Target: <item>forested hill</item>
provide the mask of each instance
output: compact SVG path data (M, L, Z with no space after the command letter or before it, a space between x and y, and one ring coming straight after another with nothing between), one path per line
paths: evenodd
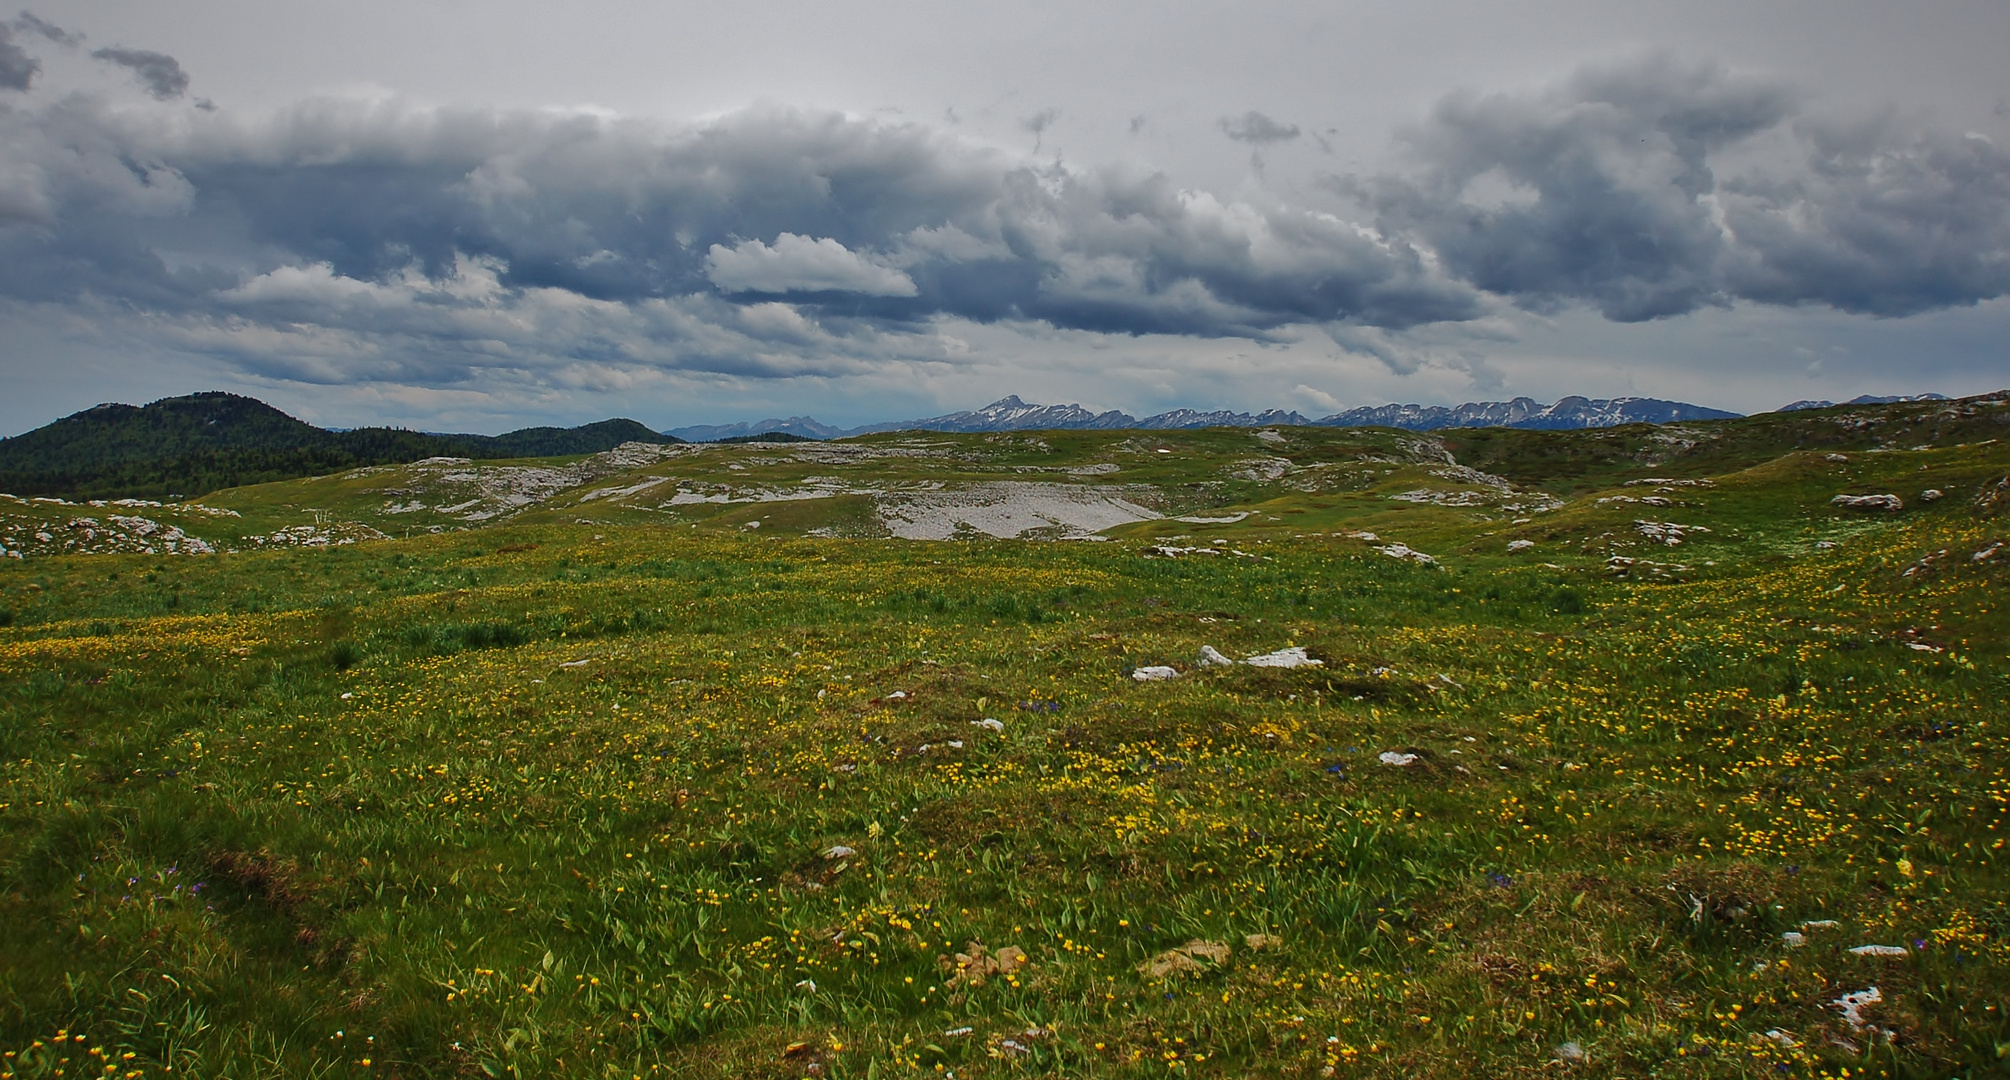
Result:
M356 466L410 462L437 455L489 459L595 453L632 441L672 443L681 441L628 419L612 419L574 428L538 427L498 435L431 434L391 428L365 428L337 432L315 427L255 399L220 391L159 400L142 407L119 404L100 405L0 442L0 493L83 498L193 496L221 488L318 475Z

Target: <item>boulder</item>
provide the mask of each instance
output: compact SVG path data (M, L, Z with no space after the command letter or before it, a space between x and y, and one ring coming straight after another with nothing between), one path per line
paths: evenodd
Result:
M1831 505L1842 508L1867 511L1898 512L1902 510L1904 505L1902 499L1894 494L1869 494L1861 495L1839 494L1831 499Z
M1251 666L1264 667L1293 668L1311 666L1323 666L1323 661L1308 656L1305 648L1294 646L1280 649L1273 652L1249 657L1243 662Z

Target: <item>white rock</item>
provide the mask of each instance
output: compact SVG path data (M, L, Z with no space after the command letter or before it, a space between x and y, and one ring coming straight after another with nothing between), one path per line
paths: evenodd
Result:
M1518 539L1510 541L1507 545L1507 550L1511 553L1523 551L1527 550L1535 546L1535 542L1527 539Z
M1852 954L1862 956L1891 957L1901 957L1909 955L1907 950L1903 947L1878 944L1866 944L1853 947L1849 950Z
M1806 942L1805 936L1797 931L1786 931L1781 935L1783 943L1790 948L1798 948L1804 946Z
M1309 666L1323 666L1323 661L1308 656L1304 648L1294 646L1277 650L1273 652L1249 657L1243 662L1248 665L1262 667L1295 668Z
M1634 525L1641 534L1651 540L1670 546L1679 546L1690 533L1709 533L1713 531L1706 527L1695 525L1687 525L1671 522L1656 522L1645 520L1635 520Z
M1920 498L1922 502L1929 502L1937 500L1944 497L1944 492L1936 488L1929 488L1922 492Z
M822 852L822 857L827 860L835 860L849 858L857 854L854 848L843 845L833 845Z
M1081 540L1118 525L1161 518L1161 513L1124 499L1133 489L1079 484L997 481L884 495L878 502L877 512L883 526L897 539L948 540L973 532L1010 539L1038 529L1041 534Z
M1861 1011L1867 1006L1880 1003L1884 1000L1878 987L1872 986L1864 990L1846 993L1830 1004L1840 1009L1843 1017L1853 1028L1860 1029L1865 1026Z
M1221 554L1218 551L1204 547L1159 545L1140 548L1140 554L1146 557L1157 557L1176 558L1186 555L1201 554L1213 556Z
M1831 505L1844 508L1871 511L1900 512L1903 508L1902 499L1894 494L1876 494L1860 495L1838 494L1831 499Z
M1378 754L1378 759L1382 764L1402 767L1409 766L1417 760L1417 755L1393 751L1385 751Z
M985 718L980 720L972 721L972 726L977 726L993 732L1001 732L1005 729L1002 722L994 718Z
M1209 645L1202 645L1200 652L1200 667L1233 666L1235 662Z
M1139 682L1168 680L1175 677L1178 673L1175 669L1169 666L1157 665L1139 667L1132 672L1133 679Z
M1375 547L1376 551L1392 558L1401 559L1411 559L1429 565L1437 565L1434 557L1420 551L1415 550L1400 542L1393 542L1386 545Z

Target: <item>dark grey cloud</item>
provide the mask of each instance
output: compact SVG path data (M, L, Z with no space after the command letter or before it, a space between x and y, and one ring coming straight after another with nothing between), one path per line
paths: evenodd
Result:
M14 30L6 24L0 24L0 89L23 91L30 89L34 79L41 69L40 62L13 40Z
M14 39L18 35L34 35L61 46L73 48L83 42L83 35L68 31L24 10L10 23L0 23L0 89L23 91L30 90L35 78L43 68L39 59L31 55Z
M174 57L160 52L117 47L95 49L90 55L94 58L130 69L146 90L158 100L171 100L184 94L190 82L190 78Z
M56 44L72 48L81 44L85 38L82 33L69 31L43 19L28 11L22 11L13 24L15 29L36 34Z
M1031 116L1022 119L1021 127L1035 135L1034 153L1038 153L1041 147L1045 132L1061 117L1061 112L1058 108L1051 107L1040 110Z
M1898 132L1886 124L1840 125L1809 122L1795 132L1805 153L1805 166L1787 177L1741 179L1721 185L1724 220L1734 242L1725 272L1725 291L1739 298L1771 304L1824 304L1844 311L1881 316L1902 316L1999 297L2010 291L2010 152L1982 137Z
M518 305L531 293L571 295L586 303L717 312L782 297L833 335L912 332L934 317L1036 322L1102 332L1265 337L1297 324L1348 323L1394 327L1474 316L1480 301L1471 289L1432 275L1421 252L1305 209L1234 204L1179 188L1162 175L1030 166L914 126L784 110L751 111L686 131L598 118L319 103L255 124L216 114L186 114L185 125L148 126L107 108L73 100L0 118L0 141L41 168L0 178L0 202L17 224L0 228L0 293L52 303L106 297L142 309L345 327L449 325L453 309Z
M1371 225L1268 197L1242 202L1183 187L1162 173L1035 164L913 124L810 111L760 108L689 128L584 115L317 101L254 119L190 106L53 93L1 111L0 302L89 307L156 321L180 348L223 356L274 377L330 382L363 377L450 384L478 369L675 368L750 378L784 377L925 359L946 322L1031 325L1102 334L1286 340L1313 326L1354 351L1403 353L1395 333L1486 316L1501 296L1533 309L1591 305L1613 320L1642 320L1741 301L1897 316L2002 295L2010 286L2010 160L1990 142L1813 120L1781 86L1655 60L1583 73L1546 94L1449 97L1405 137L1413 171L1336 184L1369 208ZM1299 136L1298 129L1253 112L1222 127L1255 151Z
M1742 300L1769 304L1824 305L1859 314L1902 315L1992 298L2010 291L2010 157L1988 140L1903 133L1891 124L1842 125L1802 115L1787 87L1653 57L1627 66L1586 70L1550 92L1527 96L1459 94L1441 101L1427 121L1402 136L1421 168L1413 174L1338 183L1375 210L1383 231L1416 238L1461 279L1537 310L1584 302L1617 321L1649 320Z
M1301 131L1297 124L1285 124L1257 111L1252 110L1239 117L1225 117L1220 122L1220 127L1230 139L1251 144L1257 147L1294 140L1300 137Z

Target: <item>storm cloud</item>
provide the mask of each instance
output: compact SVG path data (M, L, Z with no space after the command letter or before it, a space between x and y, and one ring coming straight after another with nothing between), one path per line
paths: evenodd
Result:
M501 368L558 384L624 371L677 369L752 378L827 376L954 356L938 339L947 320L1108 334L1275 341L1321 332L1342 346L1506 311L1592 307L1614 321L1640 321L1741 302L1899 316L1998 297L2010 290L2010 158L1991 142L1811 117L1788 87L1664 59L1586 71L1534 95L1451 95L1401 137L1409 170L1330 182L1358 206L1354 217L1257 192L1230 199L1140 168L1047 165L918 125L823 111L763 107L688 126L576 113L416 107L394 101L319 100L253 116L184 105L188 75L164 53L104 48L90 55L131 70L151 98L35 93L0 117L0 303L82 307L145 320L164 341L272 377L308 382L379 380L446 384ZM1220 122L1225 135L1259 149L1300 138L1300 129L1254 111ZM36 71L10 63L0 36L0 81L27 91Z
M0 89L26 91L30 88L41 67L39 60L32 56L19 44L13 40L14 32L12 28L0 23Z
M49 41L65 47L73 48L83 43L84 35L66 29L39 17L31 12L22 11L12 23L15 29L36 34Z
M1822 305L1853 313L1899 316L1990 299L2010 291L2010 155L1986 139L1903 132L1886 122L1845 123L1802 115L1789 88L1707 66L1687 66L1664 57L1620 67L1588 69L1546 93L1526 96L1461 94L1442 100L1425 122L1400 136L1418 167L1413 173L1337 182L1372 208L1380 228L1434 251L1455 277L1539 311L1582 302L1619 322L1659 318L1739 301L1781 305Z
M1235 203L1178 187L1163 175L1034 166L912 126L795 110L754 110L690 129L575 115L413 109L322 101L255 121L182 111L167 125L102 104L71 100L0 118L0 139L38 167L0 176L0 205L15 224L0 230L0 292L53 302L92 296L165 311L242 315L247 281L285 269L322 268L326 287L290 295L287 319L346 327L385 310L357 300L369 289L417 290L429 309L476 303L414 284L445 282L478 263L495 282L479 303L508 305L531 290L556 290L589 302L621 304L783 294L810 317L891 328L949 315L985 322L1026 319L1077 330L1260 337L1287 326L1333 322L1395 327L1472 316L1480 302L1472 289L1432 274L1417 250L1308 209Z
M14 39L18 35L31 35L66 48L74 48L82 43L84 35L70 31L24 10L10 23L0 23L0 89L23 91L31 89L35 77L41 73L42 65L40 59L28 53L25 47Z
M1239 117L1223 118L1220 122L1221 129L1230 139L1259 146L1290 141L1300 137L1301 131L1297 124L1285 124L1257 111L1252 110Z
M91 57L131 70L143 87L156 99L165 101L180 97L187 89L190 79L174 57L155 51L111 47L94 50Z

